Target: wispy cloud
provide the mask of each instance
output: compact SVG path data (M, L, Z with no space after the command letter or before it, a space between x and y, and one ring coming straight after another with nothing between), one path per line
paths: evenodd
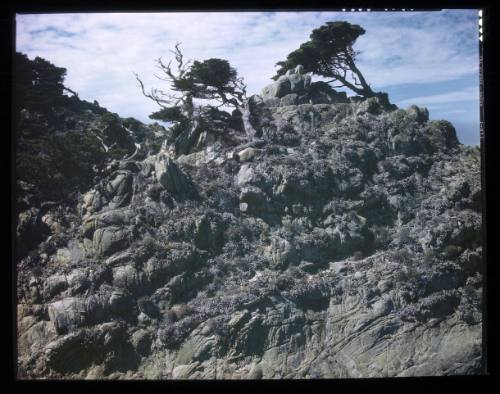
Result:
M458 109L456 110L444 111L440 113L443 115L450 115L463 114L467 113L467 111L462 109Z
M475 87L469 87L458 91L454 91L438 94L426 96L415 97L399 101L399 104L404 105L409 105L413 104L427 106L434 104L451 103L468 101L472 101L477 102L479 99L479 86ZM448 113L452 113L450 110Z

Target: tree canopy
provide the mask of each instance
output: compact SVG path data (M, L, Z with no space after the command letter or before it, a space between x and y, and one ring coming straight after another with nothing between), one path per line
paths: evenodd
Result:
M61 99L64 90L66 89L63 83L66 73L66 68L57 67L43 58L37 57L32 61L24 54L16 52L14 56L14 67L15 71L14 86L14 94L17 104L27 108L39 110L44 110L49 108Z
M290 53L285 60L277 63L280 67L273 79L277 79L288 70L294 68L299 64L304 67L304 72L311 72L317 75L332 78L329 82L335 82L340 83L340 87L344 86L365 97L370 97L376 94L369 85L355 63L357 53L352 47L358 37L364 34L365 30L360 26L344 22L329 22L311 32L310 40L300 45L298 49Z
M246 92L246 88L243 82L242 78L238 78L237 71L231 66L227 60L214 58L202 61L194 61L186 77L192 82L194 97L204 99L213 99L222 103L222 105L229 105L235 107L241 106Z
M201 99L214 100L219 103L219 107L226 105L236 108L242 107L246 92L246 87L242 79L238 77L236 70L225 59L212 58L202 61L185 61L178 42L172 51L177 65L175 70L171 61L165 64L160 57L157 61L157 66L163 74L162 76L155 75L158 79L168 82L170 93L157 88L153 88L147 93L144 85L136 73L136 78L139 82L144 95L157 103L162 109L151 114L150 118L160 120L180 123L184 123L193 116L193 99Z

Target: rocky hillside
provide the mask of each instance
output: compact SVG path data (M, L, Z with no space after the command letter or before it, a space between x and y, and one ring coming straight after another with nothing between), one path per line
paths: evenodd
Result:
M19 218L17 225L18 255L22 258L34 247L50 235L49 226L44 217L50 210L52 216L57 215L60 221L65 221L65 214L75 206L79 194L84 193L101 178L105 169L114 159L143 158L149 153L157 153L162 142L170 133L158 124L147 126L132 118L123 119L100 106L97 102L91 103L80 99L77 94L64 86L63 81L66 70L55 66L40 57L31 60L18 52L14 58L16 74L14 82L14 120L17 126L16 141L16 207Z
M397 109L382 95L364 100L330 92L325 86L308 84L297 91L268 86L261 95L251 97L243 120L247 133L236 127L223 127L214 120L192 138L163 136L162 148L148 149L135 137L126 144L109 130L94 133L107 148L115 142L127 151L107 160L88 187L61 205L29 200L19 208L18 245L28 251L18 259L18 375L22 378L154 379L325 378L473 374L482 372L482 268L480 150L459 144L453 126L447 121L430 121L426 108ZM99 129L95 115L88 114L88 118L63 115L68 128ZM23 234L43 234L25 245ZM128 129L120 118L113 127ZM179 139L188 147L178 152Z

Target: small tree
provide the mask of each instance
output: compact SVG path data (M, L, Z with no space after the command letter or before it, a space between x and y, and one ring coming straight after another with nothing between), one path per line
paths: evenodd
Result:
M150 118L159 120L177 122L186 118L191 118L193 114L193 87L189 84L190 80L186 76L189 70L190 61L185 62L183 55L179 48L180 44L177 43L174 50L170 51L174 54L178 69L174 71L171 66L172 60L167 64L163 63L161 58L157 59L157 67L163 72L163 76L154 75L159 79L168 82L171 93L166 93L165 91L152 87L149 93L146 92L143 82L136 73L134 73L136 78L140 85L143 95L156 102L162 109L150 115Z
M310 40L304 43L296 50L290 53L285 61L281 61L276 64L280 67L273 79L277 79L288 70L294 68L300 64L304 67L304 72L309 72L332 79L328 82L339 82L341 87L345 86L353 91L357 94L366 97L371 97L377 94L371 88L354 62L357 54L352 47L358 37L365 33L364 29L358 25L353 25L347 22L329 22L310 33Z
M162 110L152 113L149 118L173 122L185 126L193 119L193 99L208 99L217 101L220 105L216 108L226 105L238 109L242 107L246 94L246 87L242 78L238 78L237 71L231 67L227 60L213 58L203 61L185 62L178 42L172 52L178 65L176 71L172 70L171 61L166 65L161 59L157 59L158 67L165 75L161 76L154 75L159 79L168 82L170 86L171 94L153 87L148 94L145 90L144 85L136 73L136 78L139 82L144 95L154 101L160 106Z

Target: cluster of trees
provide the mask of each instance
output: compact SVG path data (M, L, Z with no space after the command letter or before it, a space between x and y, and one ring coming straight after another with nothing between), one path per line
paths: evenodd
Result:
M15 77L13 83L14 103L18 106L40 111L45 111L60 103L65 88L63 83L66 75L66 69L55 66L43 58L37 57L32 61L24 54L16 52L14 56L14 63Z
M174 137L192 130L195 117L193 99L208 99L219 104L215 106L208 105L214 115L221 106L232 107L238 115L242 114L246 97L246 86L241 78L227 60L213 58L202 61L185 61L178 42L172 52L176 62L175 70L171 61L165 65L161 58L157 60L157 65L163 74L155 77L168 83L169 92L154 88L147 92L139 76L135 74L144 95L158 104L160 110L151 114L149 118L172 123L171 131ZM347 87L360 96L371 97L376 95L355 63L357 52L353 50L353 46L358 37L366 33L362 27L345 22L329 22L311 32L310 39L288 55L286 60L278 62L279 69L273 79L277 79L290 69L294 69L299 64L303 66L303 71L331 79L327 83L338 84L332 87Z

